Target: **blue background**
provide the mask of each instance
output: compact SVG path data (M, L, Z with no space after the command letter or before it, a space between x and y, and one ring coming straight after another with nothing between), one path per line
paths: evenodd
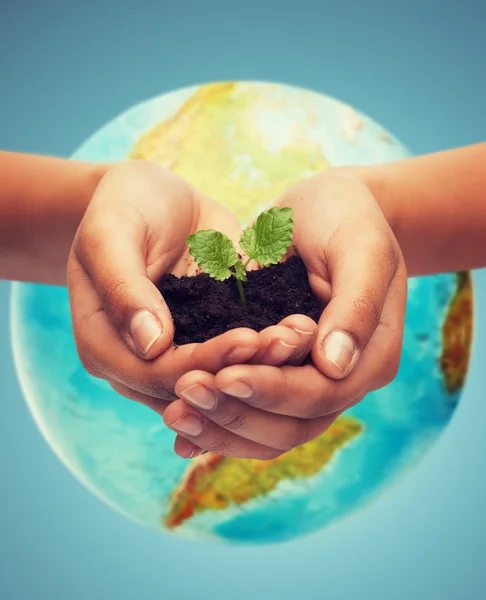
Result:
M273 80L307 87L335 96L373 117L417 154L486 140L486 6L474 1L342 2L309 1L183 2L86 1L75 6L65 2L1 0L0 9L0 148L69 156L83 140L110 119L135 103L175 88L211 80L234 79ZM108 509L81 486L52 453L36 429L20 394L11 357L8 324L9 283L0 282L0 401L0 598L5 599L191 599L195 597L218 599L362 598L385 599L483 599L486 585L486 435L486 369L481 367L486 357L486 313L479 308L486 303L486 272L475 275L477 306L475 349L467 388L451 425L420 466L369 508L318 535L278 546L236 548L192 543L141 528Z

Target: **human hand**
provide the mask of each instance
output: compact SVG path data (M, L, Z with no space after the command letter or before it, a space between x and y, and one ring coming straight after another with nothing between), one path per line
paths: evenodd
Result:
M195 274L196 267L186 245L187 237L198 230L212 228L223 231L234 240L239 239L242 230L229 211L162 167L148 163L135 161L112 166L101 180L80 224L69 256L67 274L74 335L80 359L90 374L107 380L114 389L124 396L143 403L162 414L169 401L174 398L174 383L187 371L197 369L214 374L228 365L243 363L255 357L264 364L280 364L305 350L307 341L291 329L292 321L281 327L273 327L259 334L248 329L236 329L202 344L189 344L176 348L172 345L173 325L169 310L155 284L166 271L179 276Z
M181 399L173 402L164 415L164 422L180 434L175 443L175 452L184 457L194 456L205 450L236 457L271 459L322 434L342 412L359 401L368 393L389 383L397 372L401 351L407 289L406 269L399 246L379 206L366 186L346 171L334 170L299 183L284 194L277 205L293 207L295 220L293 249L306 264L312 289L327 305L319 322L317 332L312 332L312 324L307 323L312 341L312 362L301 366L235 365L223 369L215 375L200 369L187 373L176 384L175 391ZM188 423L184 432L180 426Z

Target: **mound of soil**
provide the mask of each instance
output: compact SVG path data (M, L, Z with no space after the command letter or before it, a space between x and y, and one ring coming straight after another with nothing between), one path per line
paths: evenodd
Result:
M305 314L317 322L324 307L311 290L305 265L299 257L294 256L279 264L248 272L248 281L243 283L246 305L241 303L234 276L223 282L216 281L206 274L179 278L167 273L162 277L158 286L171 312L175 327L174 343L180 345L196 342L203 342L234 328L245 327L260 331L269 326L278 324L285 317L295 314Z

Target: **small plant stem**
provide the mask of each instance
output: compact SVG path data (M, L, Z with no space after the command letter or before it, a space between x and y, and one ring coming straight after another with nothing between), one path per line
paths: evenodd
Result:
M236 281L239 293L240 299L242 303L242 304L246 305L246 301L243 288L242 283L240 279L236 278Z
M251 261L251 256L243 265L243 267L245 270L246 272L246 268Z

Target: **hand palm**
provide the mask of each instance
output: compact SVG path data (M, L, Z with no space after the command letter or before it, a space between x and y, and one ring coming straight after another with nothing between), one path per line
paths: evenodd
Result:
M212 229L222 232L236 243L242 232L241 227L232 213L226 208L217 202L199 192L195 191L193 196L185 201L182 207L180 200L176 200L172 205L159 212L156 219L151 219L147 251L147 271L150 279L155 282L164 272L170 272L177 276L190 275L196 274L198 268L190 254L186 241L190 235L201 230ZM167 232L167 216L168 210L173 210L172 215L177 214L177 226L172 227ZM163 237L160 232L164 232Z
M81 362L92 375L105 379L123 396L145 404L160 413L164 412L174 395L175 384L183 375L200 373L215 374L230 365L242 365L249 362L260 365L300 364L310 350L316 326L306 317L294 315L260 333L246 329L234 329L203 344L189 344L176 348L171 345L173 326L169 310L155 284L164 273L170 272L176 275L192 275L197 270L186 243L188 236L202 229L214 229L224 232L236 243L241 235L241 228L231 213L221 205L193 189L178 177L150 163L136 162L115 166L101 182L83 219L72 248L68 269L68 283L74 332ZM169 419L176 421L186 409L183 402L175 401L168 410ZM149 335L140 342L135 321L144 326L149 322ZM253 448L255 455L260 456L262 450Z
M173 326L169 311L154 284L166 271L178 275L193 274L195 270L193 259L189 256L186 240L190 234L205 228L219 229L236 240L242 232L235 218L221 205L189 187L184 181L165 170L147 163L116 166L97 189L78 231L69 259L68 280L74 333L80 357L86 369L92 374L107 380L121 394L160 410L165 408L164 400L172 398L175 381L190 368L216 372L228 364L228 354L238 348L239 354L234 360L246 361L259 349L258 333L247 330L234 330L204 344L192 344L176 349L171 346ZM149 312L162 326L162 334L144 353L135 342L132 324L135 316Z

